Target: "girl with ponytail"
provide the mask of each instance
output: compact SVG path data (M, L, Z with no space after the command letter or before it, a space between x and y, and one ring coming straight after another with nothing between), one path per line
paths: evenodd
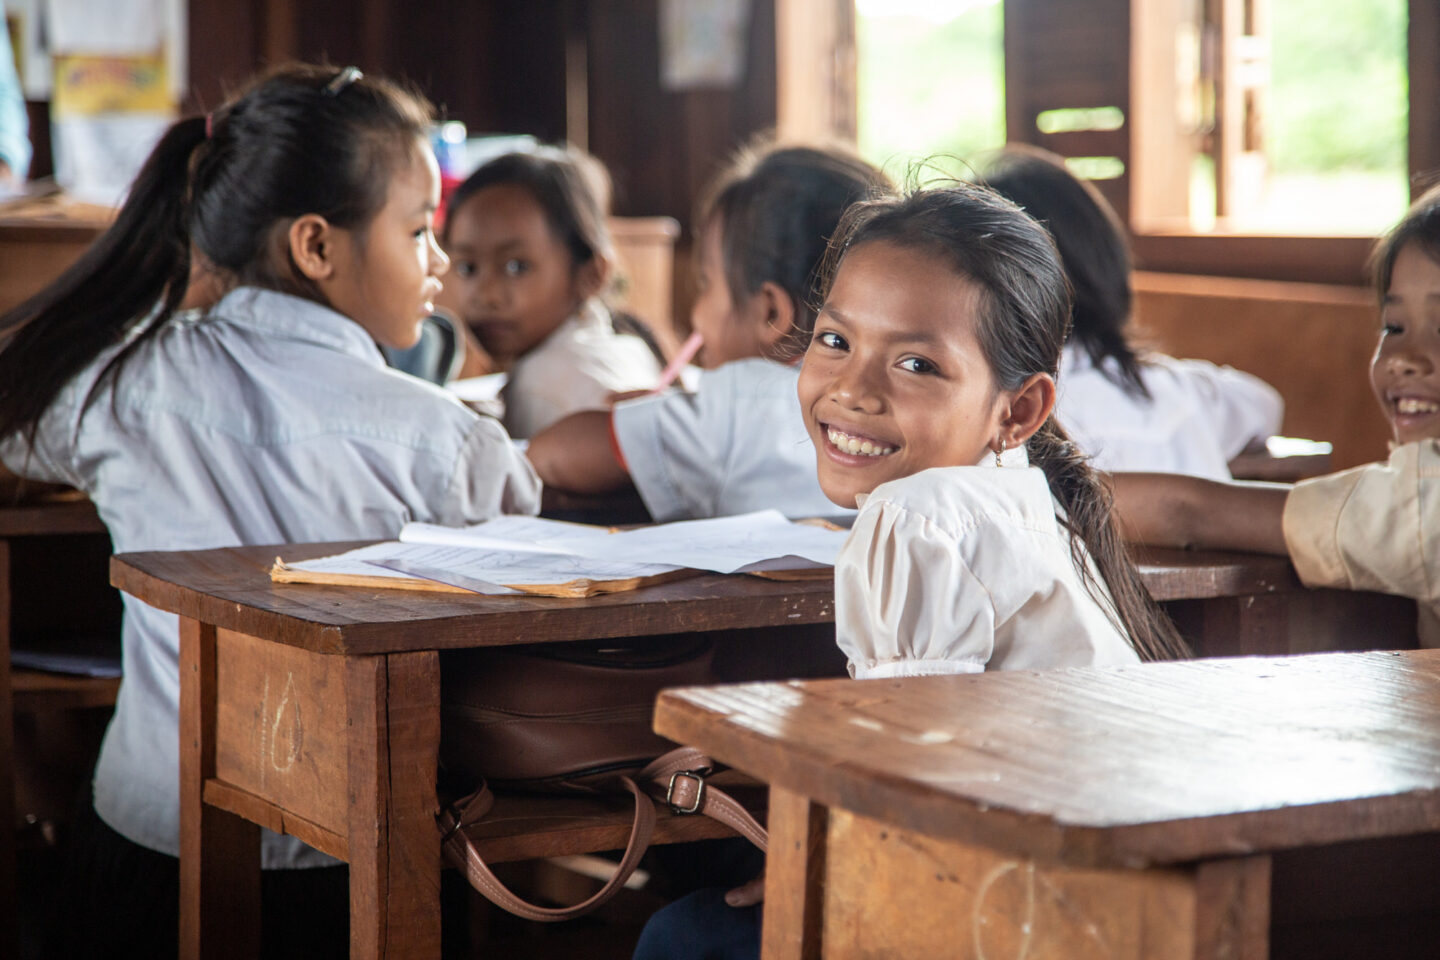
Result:
M275 70L208 116L177 121L153 149L113 226L56 283L0 318L0 462L23 478L78 486L94 501L118 552L395 537L407 519L460 524L538 508L538 480L501 428L428 384L387 368L377 345L404 348L414 343L448 264L431 231L440 182L427 139L432 110L420 97L352 68L293 66ZM178 837L178 629L175 617L125 597L122 656L125 680L95 768L93 816L70 844L79 857L66 888L85 902L68 904L56 956L174 955ZM265 867L311 866L331 862L292 838L265 834L261 851ZM304 950L305 939L271 938L273 911L266 909L265 956ZM197 282L222 296L206 311L178 311Z
M852 206L830 246L831 278L799 379L799 397L817 453L820 485L836 504L861 510L836 566L837 636L856 678L1121 663L1186 656L1184 644L1142 587L1112 523L1109 495L1054 417L1055 379L1069 324L1071 297L1050 236L1016 206L985 189L958 184Z

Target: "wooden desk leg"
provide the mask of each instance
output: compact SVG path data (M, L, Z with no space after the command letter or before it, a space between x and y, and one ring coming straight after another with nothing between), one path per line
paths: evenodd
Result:
M350 868L351 959L370 958L434 960L440 956L440 837L435 820L437 809L435 786L440 726L438 654L434 651L351 658L347 663L346 684L350 722L348 847Z
M260 833L257 825L235 815L203 804L204 783L215 776L216 663L216 627L187 618L180 618L180 839L181 843L179 952L182 960L253 959L260 954Z
M10 672L10 631L11 617L10 588L10 547L8 541L0 539L0 955L13 955L18 948L16 900L16 821L13 746L13 703Z
M766 896L762 924L762 960L818 960L821 956L824 895L825 847L828 824L828 809L784 788L772 786L770 790L768 821L769 831L765 889Z
M1271 892L1271 859L1268 855L1201 863L1196 869L1196 943L1195 960L1267 960L1269 953L1270 898Z

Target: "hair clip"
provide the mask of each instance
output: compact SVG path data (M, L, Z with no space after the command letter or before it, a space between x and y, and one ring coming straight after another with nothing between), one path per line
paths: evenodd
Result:
M342 69L339 74L322 89L323 94L329 96L337 96L347 87L364 76L359 68L352 65Z

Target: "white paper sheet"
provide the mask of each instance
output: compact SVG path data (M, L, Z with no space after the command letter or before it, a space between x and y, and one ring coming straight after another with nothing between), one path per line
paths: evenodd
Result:
M465 547L475 549L497 549L550 554L570 554L574 551L550 546L549 541L560 539L606 538L612 535L610 528L550 520L537 517L509 515L466 527L453 527L424 523L408 523L402 528L399 538L402 542Z
M660 563L724 573L798 569L832 566L849 532L793 523L777 511L769 510L736 516L665 524L616 533L599 540L588 536L550 540L545 545L585 556L598 556L619 561Z
M610 560L564 554L498 549L477 549L443 545L389 542L364 547L334 556L287 564L293 568L311 572L428 579L485 594L517 593L504 585L553 585L579 580L605 581L654 576L678 569L671 565Z

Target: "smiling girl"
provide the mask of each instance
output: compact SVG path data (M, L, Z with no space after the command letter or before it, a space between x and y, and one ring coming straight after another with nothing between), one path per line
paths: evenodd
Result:
M209 116L180 119L161 138L132 187L114 225L56 282L0 320L0 459L15 474L79 487L93 500L118 552L392 538L409 519L457 525L538 508L538 481L497 423L476 415L440 389L387 368L377 345L413 345L448 264L431 231L440 184L429 142L430 106L395 85L348 68L288 67L270 74ZM175 956L177 924L179 638L177 617L126 596L122 632L124 681L94 771L93 815L76 826L58 956ZM339 876L339 909L321 921L301 888L280 889L266 870L264 956L319 955L344 947L345 883ZM266 869L333 864L294 838L265 833L260 850ZM206 311L176 313L191 286L192 255L202 278L224 295ZM289 936L270 922L288 906L304 914Z
M1424 647L1440 647L1440 501L1440 186L1421 195L1398 225L1378 245L1372 262L1381 311L1379 337L1371 368L1372 389L1393 431L1393 449L1389 459L1294 485L1225 483L1158 475L1118 474L1111 479L1125 530L1136 540L1159 544L1288 554L1305 586L1381 591L1417 599L1419 640Z
M1142 588L1111 522L1108 495L1053 417L1056 371L1069 323L1069 295L1053 245L1044 230L1012 204L985 190L960 184L852 207L831 247L835 268L798 381L801 407L818 455L819 484L837 505L861 509L836 565L837 638L857 678L1120 663L1184 656L1184 645Z

